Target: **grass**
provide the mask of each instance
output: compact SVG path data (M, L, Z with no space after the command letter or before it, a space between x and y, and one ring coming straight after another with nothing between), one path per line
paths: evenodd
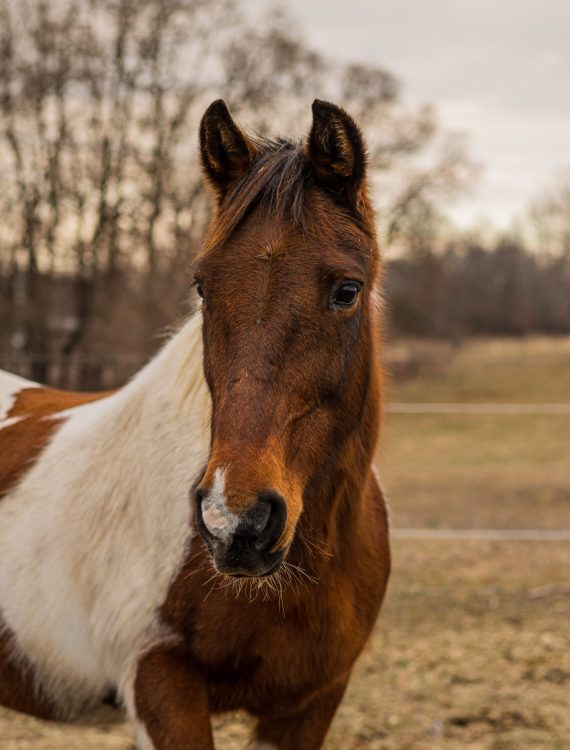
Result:
M550 403L570 402L570 337L550 338L531 337L516 339L477 339L460 346L428 341L398 341L388 347L388 361L393 374L389 393L394 401Z
M407 541L393 542L394 572L385 606L371 640L356 669L347 695L333 725L325 750L531 750L567 748L570 731L568 696L570 680L570 544ZM0 711L0 747L4 750L126 750L133 744L126 726L85 729L45 723ZM217 723L217 747L226 750L241 750L246 746L248 727L241 717L226 717Z
M395 525L403 527L439 527L570 528L570 415L535 416L531 415L423 415L389 414L385 416L383 436L377 459L381 477L390 498ZM390 398L395 401L446 402L570 402L570 338L539 339L478 341L456 349L440 343L418 342L396 344L389 352L395 371L404 370L403 361L417 361L412 377L392 379Z
M386 603L371 641L355 669L350 688L331 729L325 750L566 750L570 745L570 627L570 547L568 543L394 540L393 545L394 568ZM395 526L542 528L570 528L570 416L457 416L388 414L377 462L390 499ZM388 352L395 365L391 399L406 401L570 402L570 339L476 342L457 349L437 344L400 343ZM0 709L0 750L128 750L133 740L125 724L88 728L43 723ZM229 716L216 721L217 748L239 750L247 745L248 727L242 718Z
M527 750L562 747L570 735L570 716L567 709L570 680L570 632L567 625L570 614L570 546L515 543L445 543L397 541L394 545L395 571L386 606L368 653L359 665L353 685L331 735L330 748L393 750L435 748L466 748Z
M399 415L393 414L386 417L382 444L378 456L379 473L390 498L394 524L400 527L454 527L545 528L570 527L570 416L481 416Z

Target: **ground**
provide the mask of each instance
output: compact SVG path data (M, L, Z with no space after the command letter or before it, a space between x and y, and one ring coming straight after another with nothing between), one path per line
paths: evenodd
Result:
M399 538L393 542L394 569L387 599L376 630L357 667L326 744L326 750L565 750L570 747L570 542L413 541ZM570 416L456 416L391 414L387 416L377 463L391 499L393 525L400 527L514 528L570 528ZM570 339L476 342L460 347L419 343L394 345L389 352L394 364L390 398L400 401L570 402ZM98 728L70 727L40 722L0 709L0 750L127 750L133 741L125 725ZM247 728L242 718L226 717L216 725L217 748L236 750L246 747Z

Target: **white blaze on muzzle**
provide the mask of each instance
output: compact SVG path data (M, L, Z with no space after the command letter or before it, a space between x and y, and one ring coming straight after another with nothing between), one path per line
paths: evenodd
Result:
M227 501L225 493L225 471L217 467L214 474L214 482L212 487L205 498L202 503L202 519L209 532L216 538L224 542L228 541L233 535L238 525L239 520L239 516L233 513L227 506Z

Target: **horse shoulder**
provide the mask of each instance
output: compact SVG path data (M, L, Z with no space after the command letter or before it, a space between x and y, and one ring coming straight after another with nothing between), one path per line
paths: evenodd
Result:
M0 506L0 610L5 629L12 635L10 649L32 666L40 685L66 715L72 715L105 696L110 685L122 691L132 656L145 646L146 639L158 637L155 614L190 543L192 507L187 494L207 454L208 444L202 424L205 410L198 395L180 407L176 399L164 405L172 389L149 383L149 372L116 393L78 394L39 388L22 388L11 401L10 412L14 422L0 432L0 457L4 445L12 457L4 472L10 483Z
M345 624L344 640L351 643L355 652L360 653L372 631L385 595L391 568L391 562L389 540L389 523L387 505L384 493L375 471L370 471L364 487L359 517L353 534L343 538L344 552L341 565L337 568L338 580L332 591L336 620Z

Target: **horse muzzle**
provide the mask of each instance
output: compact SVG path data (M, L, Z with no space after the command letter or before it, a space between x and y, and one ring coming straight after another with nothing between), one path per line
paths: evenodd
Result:
M260 577L269 575L277 569L285 556L286 548L276 546L284 533L287 517L287 507L284 499L277 491L269 490L261 492L253 503L240 513L236 513L229 509L225 500L215 493L199 486L195 494L196 521L198 530L205 542L219 573L237 577Z

